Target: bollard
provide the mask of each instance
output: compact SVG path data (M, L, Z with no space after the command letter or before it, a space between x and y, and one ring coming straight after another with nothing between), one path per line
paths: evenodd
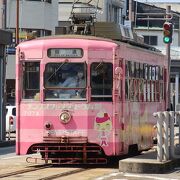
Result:
M170 135L170 158L173 158L174 156L174 111L170 111L169 114L169 121Z
M162 162L163 158L163 148L162 133L163 135L162 130L162 113L160 112L156 112L158 113L153 113L153 116L157 118L157 160L160 162Z
M179 154L175 154L174 134L174 120L175 112L178 118L178 122L180 125L180 111L176 112L172 111L165 111L163 112L159 112L153 113L153 116L157 118L157 156L157 160L161 162L163 161L161 160L166 160L166 161L173 158L175 159L180 158L180 156ZM180 126L179 128L179 145L180 143ZM163 130L164 128L164 132Z
M169 113L166 111L165 111L162 113L163 117L163 123L164 131L163 135L164 141L163 147L164 153L164 160L167 160L165 161L169 160L169 148L168 144L169 138L168 132L169 122Z
M169 120L170 131L170 157L175 159L180 158L180 155L176 154L175 153L174 135L174 122L175 112L177 116L177 112L171 111L169 112L170 116L170 122Z
M177 122L179 127L178 132L178 142L180 146L180 111L178 111L176 112Z

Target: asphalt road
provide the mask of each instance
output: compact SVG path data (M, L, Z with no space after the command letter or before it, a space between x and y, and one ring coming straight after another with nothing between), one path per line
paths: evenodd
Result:
M107 174L103 176L92 179L95 180L142 180L146 179L153 180L180 180L180 167L177 167L172 171L165 174L141 174L127 173L119 172L118 169L113 173ZM0 150L0 161L3 160L17 158L21 158L17 156L16 157L15 150L15 146L10 146L8 147L1 147ZM11 166L11 164L8 165ZM13 162L12 165L13 167ZM18 159L17 160L18 162Z
M16 155L15 152L15 146L11 146L7 147L0 147L0 159L6 157L15 156Z

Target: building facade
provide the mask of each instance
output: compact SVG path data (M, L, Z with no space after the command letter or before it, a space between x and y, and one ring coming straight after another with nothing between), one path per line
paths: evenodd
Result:
M0 29L5 29L5 3L6 1L5 0L1 0L0 3Z
M88 0L79 0L77 4L75 5L83 7L84 6L97 6L97 20L98 22L102 21L107 22L114 22L118 24L123 24L125 18L126 12L126 5L127 1L125 0L99 0L101 1L95 0L90 1ZM68 21L69 21L70 14L72 9L72 5L74 1L75 0L59 0L59 13L58 17L59 21L59 25L60 25Z
M42 36L51 35L55 34L55 27L62 26L65 24L70 23L69 18L70 13L72 9L72 7L74 0L19 0L19 42L23 41L27 36L27 34L35 31L37 36ZM12 104L14 100L15 76L15 46L16 14L16 6L17 0L6 0L6 5L5 9L6 15L5 28L13 32L13 42L15 43L8 47L8 55L6 69L6 80L7 102ZM86 6L88 2L88 6L96 6L98 1L97 12L97 21L103 21L114 22L118 24L123 24L125 19L127 2L124 0L99 0L101 1L95 0L90 1L88 0L79 0L78 5L82 6ZM3 2L0 6L3 7Z
M171 45L171 49L170 53L171 57L171 65L170 69L171 69L170 79L171 79L170 85L171 96L170 98L173 105L174 109L179 111L180 109L180 2L170 1L165 0L160 2L157 0L156 2L152 0L146 1L147 2L144 1L144 3L134 2L135 4L136 9L135 16L136 18L134 24L134 29L137 33L138 34L144 37L144 39L145 43L149 44L153 46L154 46L162 51L162 53L166 54L166 46L163 41L163 24L165 21L164 17L165 17L166 8L167 4L171 6L171 12L173 16L171 20L173 24L173 39ZM144 13L153 13L148 16L152 19L148 19L148 18L149 17L142 14ZM143 0L137 0L142 2ZM162 19L157 19L155 18L160 18ZM164 14L165 15L160 15L160 14ZM154 12L155 15L153 15Z
M40 37L41 36L51 35L55 34L55 28L58 24L58 1L54 0L19 0L19 42L24 41L27 37L29 33L36 32L36 36ZM6 0L6 5L5 10L6 14L5 23L5 29L9 30L9 31L13 32L13 43L7 48L7 52L8 56L7 55L6 76L6 85L7 103L14 103L14 99L15 93L14 95L15 83L15 46L16 46L15 42L16 18L17 7L16 5L17 1L15 0Z
M9 43L10 45L12 41L12 33L8 32L9 31L1 30L0 28L0 142L6 140L5 126L6 126L4 119L6 113L5 110L5 94L4 90L5 84L5 75L6 57L6 52L5 54L6 47Z

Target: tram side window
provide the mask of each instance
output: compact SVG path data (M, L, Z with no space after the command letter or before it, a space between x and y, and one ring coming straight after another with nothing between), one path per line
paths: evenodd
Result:
M149 65L148 64L144 64L144 77L147 81L149 78Z
M130 97L129 92L129 86L130 86L129 82L130 82L128 78L125 80L125 99L128 100L129 100L129 95Z
M156 81L155 84L155 101L159 101L160 99L160 86L159 81Z
M165 99L164 94L164 84L163 80L164 72L164 68L162 67L160 67L159 80L160 78L160 101L164 99Z
M161 80L163 80L163 71L164 73L163 68L160 67L159 78Z
M131 62L131 77L135 77L135 62Z
M160 70L159 66L156 66L156 80L159 80L159 68Z
M163 100L164 98L164 90L163 86L164 86L163 82L160 82L160 100Z
M135 76L136 78L140 78L140 63L136 62L135 65L136 69L135 67Z
M153 66L149 65L149 78L147 79L152 80L152 67Z
M134 87L134 79L130 79L129 82L129 92L130 98L129 96L130 100L130 101L134 101L135 90Z
M40 85L40 63L38 62L24 62L23 65L23 98L26 99L39 99Z
M155 100L155 82L153 81L151 81L151 101L154 102Z
M112 85L113 79L113 68L112 63L99 62L97 63L92 63L91 68L91 100L94 101L112 101L112 91L113 83Z
M134 101L139 101L139 79L134 79Z
M142 101L140 102L144 101L144 80L141 79L139 82L139 101Z
M144 101L147 101L148 94L147 91L147 80L144 80Z
M126 77L129 77L129 73L130 75L129 70L128 61L126 61L125 64L125 69L126 69L125 73Z
M143 79L144 77L143 65L144 64L140 63L140 78Z
M154 66L152 66L152 80L156 80L156 67Z

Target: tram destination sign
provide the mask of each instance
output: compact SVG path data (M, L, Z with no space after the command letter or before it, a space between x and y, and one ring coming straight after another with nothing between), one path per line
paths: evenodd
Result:
M52 49L48 49L47 54L49 58L81 58L83 55L83 50L78 48L50 48Z

